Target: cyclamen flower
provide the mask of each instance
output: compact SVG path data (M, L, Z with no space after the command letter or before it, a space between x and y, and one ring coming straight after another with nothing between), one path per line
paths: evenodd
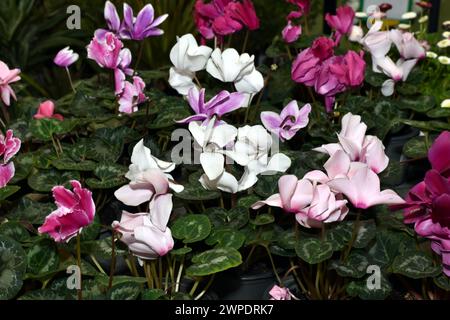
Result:
M346 34L350 34L352 27L355 14L354 10L349 6L345 5L340 7L336 9L336 15L331 15L328 13L326 14L325 19L330 27L335 30L335 43L338 44L342 36Z
M121 222L115 221L112 223L112 227L121 234L120 240L126 244L132 253L140 259L149 260L155 259L168 253L174 247L174 241L172 237L171 231L167 226L170 215L170 210L163 213L158 213L150 209L150 213L138 213L134 214L124 211L122 213Z
M96 61L99 66L103 68L114 69L118 68L120 61L119 57L123 44L114 33L108 32L102 37L95 35L88 46L87 45L88 58Z
M300 110L297 103L294 99L288 104L283 109L280 114L274 112L268 111L262 112L260 116L263 124L267 130L277 135L282 141L291 139L296 135L297 131L307 126L309 119L309 114L311 111L311 105L309 104L304 105Z
M208 60L206 68L207 72L215 78L223 82L232 82L241 80L244 76L250 74L254 69L254 55L251 56L246 53L240 55L235 49L231 48L226 49L222 52L218 47L212 53L210 59Z
M287 25L286 26L282 31L282 35L283 39L286 43L292 43L298 40L302 32L302 30L301 26L292 25L292 22L289 20Z
M74 51L69 48L71 47L65 47L65 48L59 51L53 60L55 64L61 67L67 68L68 67L72 64L78 60L79 56L78 54L73 52Z
M291 300L291 294L288 288L285 288L274 285L270 291L269 290L269 295L271 296L270 300Z
M188 123L192 121L203 121L205 124L215 116L219 119L224 115L241 107L244 101L245 97L244 95L236 92L234 93L229 93L228 91L224 90L219 93L207 102L205 102L205 88L199 91L195 88L191 88L189 92L187 99L191 107L196 114L179 121L179 123Z
M15 167L13 162L11 162L7 164L0 164L0 189L5 187L14 176L15 174Z
M54 102L50 100L46 100L39 105L37 113L32 117L35 119L45 119L43 118L52 119L56 119L62 121L64 120L64 117L60 114L54 114L55 106Z
M325 223L329 223L343 220L349 211L346 205L347 201L343 199L341 195L332 191L326 184L316 184L306 179L299 180L293 175L283 175L278 182L279 193L273 195L263 201L259 201L252 205L252 209L257 209L265 205L267 205L281 208L286 212L295 214L297 222L303 226L308 227L320 228Z
M4 156L3 157L3 163L5 164L11 160L11 158L15 156L20 149L21 145L21 140L18 138L13 136L13 130L9 129L10 130L7 130L5 137L0 131L0 157Z
M257 17L253 3L249 0L244 0L241 2L230 2L225 9L225 15L227 15L234 20L239 22L250 30L254 30L258 29L260 25L258 17Z
M165 32L157 27L167 19L168 15L169 14L165 14L156 18L156 20L154 16L154 9L152 5L148 4L138 12L137 18L133 14L133 9L125 2L123 6L123 10L124 18L122 28L120 34L123 39L142 40L148 37L161 35Z
M10 70L6 64L2 61L0 61L0 90L1 98L3 102L6 106L10 106L10 97L12 96L14 100L17 100L14 92L10 85L10 84L18 81L21 79L19 75L21 71L18 68Z
M95 204L92 198L92 193L88 189L82 188L80 182L72 179L71 184L73 191L69 190L62 186L57 186L52 189L53 195L57 209L47 216L44 223L38 230L41 234L46 233L57 242L68 242L71 238L75 236L85 227L93 222L95 214Z
M125 81L123 90L120 96L119 101L119 111L130 114L137 111L137 105L146 101L147 97L145 95L143 91L145 87L145 83L139 76L133 76L133 83Z

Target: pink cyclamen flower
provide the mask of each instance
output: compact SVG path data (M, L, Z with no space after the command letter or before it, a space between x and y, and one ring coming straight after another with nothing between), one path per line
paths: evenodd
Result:
M254 6L251 0L243 0L243 2L230 2L225 9L225 14L232 18L234 20L239 22L250 30L255 30L259 28L260 24L259 20L256 13Z
M60 114L54 114L55 106L54 102L50 100L46 100L40 104L37 113L33 116L35 120L36 119L52 118L55 119L62 121L64 120L64 117Z
M432 168L436 170L445 177L450 177L450 131L445 131L440 134L431 147L428 152L428 158L432 166Z
M328 182L328 186L336 192L344 194L356 208L366 209L372 206L382 204L401 204L405 201L394 191L389 189L380 191L380 181L376 173L372 171L369 167L366 166L359 168L348 177L342 178L338 178Z
M292 64L291 75L292 80L298 83L301 83L307 86L314 86L321 65L324 61L332 56L334 52L333 48L334 44L332 40L326 37L320 37L315 39L311 47L304 50L300 53Z
M298 12L302 14L301 15L309 13L311 5L311 0L288 0L286 1L297 6L299 10Z
M76 52L75 54L72 49L68 46L59 51L53 60L55 64L61 67L67 68L68 67L78 60L79 56Z
M0 164L0 189L6 186L13 177L14 177L15 173L15 167L13 162L11 162L7 164Z
M118 67L114 69L115 91L115 95L119 94L123 91L125 84L126 75L131 76L133 75L134 71L130 66L132 59L131 51L127 48L125 48L120 51L119 56L119 60Z
M10 70L6 64L2 61L0 61L0 90L1 98L3 102L6 106L10 106L10 99L11 95L15 100L17 100L14 92L10 85L10 84L18 81L21 79L19 75L21 71L18 68Z
M118 68L120 62L119 58L123 44L114 33L108 32L103 36L95 35L88 46L87 45L88 58L96 61L99 66L103 68L114 69Z
M409 32L402 32L399 30L395 29L390 31L390 35L391 39L396 46L400 54L401 58L406 59L422 59L426 57L426 52L424 48L419 41L415 38L413 34Z
M338 135L339 143L326 144L314 149L316 151L333 155L338 150L343 150L349 156L350 160L364 163L377 174L383 171L387 167L389 160L384 151L384 146L381 140L375 136L366 135L367 125L361 121L361 116L348 113L342 118L342 129Z
M348 5L340 6L336 11L336 15L331 15L328 13L326 14L325 19L330 27L335 30L335 43L338 44L342 36L346 34L350 34L352 29L353 21L355 14L354 10Z
M263 206L267 205L281 208L286 212L295 213L297 222L303 226L310 228L311 227L320 228L323 224L343 220L349 211L346 205L347 201L342 199L342 195L336 193L331 190L328 185L312 183L311 181L306 179L298 180L296 176L292 175L283 175L278 182L279 193L273 195L263 201L258 201L252 205L252 209L258 209Z
M9 129L10 130L7 130L5 137L0 131L0 157L3 156L3 163L5 164L10 161L11 158L20 150L21 144L21 140L18 138L13 136L13 130Z
M285 288L274 285L270 291L269 290L269 295L271 296L270 300L291 300L291 294L288 288Z
M123 3L123 10L124 18L120 34L121 38L123 39L142 40L149 37L162 35L164 32L162 29L156 28L168 18L168 13L155 18L154 13L154 9L152 5L148 4L138 12L137 18L133 14L133 10L127 3Z
M307 126L309 121L309 114L311 111L311 104L305 104L300 110L298 106L297 101L293 100L284 107L280 114L274 112L268 111L262 112L260 116L263 124L266 129L271 132L277 135L282 141L291 139L296 135L297 131Z
M87 226L93 222L95 214L95 204L92 197L92 192L87 189L82 187L79 181L73 180L71 182L73 191L69 190L62 186L55 186L52 191L57 209L47 216L44 223L38 230L41 234L46 233L57 242L67 242L78 233L81 232L82 228Z
M123 86L123 90L120 95L119 102L119 111L125 113L129 114L137 111L137 105L146 101L147 98L144 93L145 86L145 82L138 76L133 76L133 83L129 82L130 81L125 81Z
M140 259L149 260L155 259L168 253L174 247L174 241L172 237L171 231L167 226L168 221L171 213L159 216L150 210L150 213L138 213L134 214L123 211L120 223L117 220L112 223L113 228L122 235L120 240L126 244L132 253Z
M187 98L190 106L196 114L188 117L177 122L180 123L188 123L194 121L203 121L205 125L215 116L220 120L220 117L226 114L242 107L245 100L245 95L237 92L231 93L225 90L222 91L205 103L205 90L204 88L199 91L196 87L190 89Z
M286 26L282 31L282 35L283 39L286 43L292 43L298 40L302 32L302 30L301 26L292 25L292 22L289 20L287 25Z
M108 32L112 32L117 35L120 35L120 31L122 26L121 23L119 15L115 6L112 2L108 1L105 2L104 12L104 16L105 20L107 23L108 29L98 29L94 32L97 36L102 37Z

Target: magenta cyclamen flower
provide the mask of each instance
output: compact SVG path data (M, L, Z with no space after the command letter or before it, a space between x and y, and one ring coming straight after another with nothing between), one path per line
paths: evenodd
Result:
M123 46L123 44L117 37L113 32L109 32L101 36L96 34L87 47L88 58L96 61L99 66L103 68L114 69L118 68L120 61L119 56Z
M243 104L245 100L245 95L237 92L231 93L225 90L222 91L205 103L205 89L198 90L196 87L190 89L187 98L188 102L192 109L196 114L194 115L178 121L180 123L188 123L194 121L203 121L205 124L215 116L219 119L223 115L240 108Z
M274 112L268 111L262 112L260 117L263 124L267 130L275 134L283 141L292 139L295 135L297 131L307 126L309 119L309 114L311 111L311 105L309 104L304 105L300 110L297 103L294 99L288 104L283 109L280 114Z
M13 136L13 131L9 129L6 133L6 136L3 136L0 132L0 158L3 157L3 159L0 164L0 189L6 186L8 182L12 179L15 173L15 168L13 162L9 162L14 155L19 151L21 144L21 140Z
M58 52L54 59L54 63L60 67L66 68L78 60L79 56L78 54L73 52L73 51L70 47L66 47L64 48Z
M293 25L291 21L289 20L287 25L286 26L282 31L282 35L283 39L286 43L290 43L294 42L298 39L302 32L302 30L301 26L299 26Z
M336 11L336 15L331 15L328 13L326 14L325 19L330 27L335 30L335 43L338 44L342 36L346 34L350 34L352 29L353 21L355 14L354 10L348 5L340 6Z
M67 189L62 186L55 186L52 191L57 209L47 216L43 225L38 229L39 233L46 233L57 242L67 242L85 227L92 223L95 215L95 204L92 198L92 193L88 189L82 188L80 182L72 179L71 183L73 191Z
M133 83L126 81L124 82L124 86L119 99L119 111L125 113L129 114L137 111L137 105L146 101L146 97L143 91L145 88L145 82L139 76L133 76Z
M142 40L149 37L162 35L165 32L157 27L167 19L168 14L161 15L155 19L153 6L151 4L147 4L144 8L141 9L136 18L133 14L133 9L126 3L124 3L123 10L124 18L120 34L123 39Z
M391 209L404 209L404 223L414 223L415 230L419 236L428 238L432 241L431 248L438 254L442 256L443 262L443 270L446 275L450 277L450 155L450 131L445 131L436 139L429 151L428 156L432 169L427 172L423 182L419 183L411 189L406 197L406 204L395 206Z
M225 9L225 14L232 18L234 20L239 22L250 30L254 30L258 29L260 25L253 3L249 0L243 0L243 2L230 2Z
M10 85L10 84L18 81L21 79L19 75L21 71L18 69L14 69L10 70L6 64L2 61L0 61L0 90L1 98L3 102L6 106L10 106L10 99L11 95L16 101L16 97L14 92Z

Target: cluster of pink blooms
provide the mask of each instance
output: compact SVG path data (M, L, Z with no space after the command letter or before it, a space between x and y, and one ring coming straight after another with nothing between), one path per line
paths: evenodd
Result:
M286 1L296 6L297 8L289 13L286 18L287 19L287 23L286 27L282 30L282 34L283 40L287 43L291 43L297 41L302 32L302 29L300 25L293 24L293 19L300 19L303 15L307 15L310 10L310 0L288 0Z
M195 4L194 13L194 17L197 28L203 39L211 39L216 38L220 41L224 36L229 35L241 30L245 27L251 30L255 30L259 28L259 20L256 14L254 6L251 0L243 0L242 2L235 0L213 0L207 4L202 0L197 0Z
M433 168L427 172L423 181L414 186L409 192L406 198L406 203L392 207L394 209L404 209L404 213L405 223L413 223L417 234L432 241L431 247L433 251L442 256L444 273L450 277L450 131L444 131L434 142L428 153L428 158Z
M133 17L133 12L131 8L128 4L124 3L124 19L121 24L116 8L111 2L107 1L105 5L104 15L110 30L98 29L90 43L87 47L88 57L96 62L100 67L113 70L115 82L115 92L118 97L119 105L119 111L125 113L129 114L137 111L138 105L146 101L147 99L144 93L145 83L141 77L135 75L134 70L130 67L132 59L131 52L128 48L124 48L123 42L120 39L142 40L148 37L160 35L164 32L156 27L166 19L168 15L164 15L155 19L154 16L154 10L151 4L146 5L139 13L137 17ZM126 80L126 76L132 77L131 81Z
M20 69L14 69L10 70L8 66L2 61L0 61L0 91L1 99L6 106L10 106L10 97L13 97L16 101L16 97L14 92L10 85L12 83L16 82L20 80Z
M10 180L14 177L15 172L15 168L14 163L10 161L19 150L21 145L21 140L18 138L13 136L13 130L7 130L5 137L0 131L0 160L0 178L0 189L6 186Z
M347 205L348 201L356 208L365 209L378 204L401 204L405 201L392 190L380 190L380 181L377 174L381 172L387 167L389 160L385 154L383 144L376 136L366 135L367 126L361 122L361 117L347 113L342 120L342 129L338 136L339 142L325 145L313 150L328 154L330 157L324 165L325 171L316 170L309 172L300 180L295 175L284 175L278 180L279 193L273 195L263 201L259 201L252 205L252 209L257 209L265 205L280 207L286 212L295 214L297 222L303 226L320 228L324 224L343 220L349 211Z

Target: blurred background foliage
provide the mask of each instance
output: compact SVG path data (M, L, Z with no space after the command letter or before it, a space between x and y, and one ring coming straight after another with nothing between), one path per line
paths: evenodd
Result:
M0 11L0 60L4 61L11 67L19 67L22 71L22 88L26 93L55 99L60 97L70 90L64 70L53 65L52 58L62 48L69 45L82 57L71 69L74 79L89 77L100 71L94 62L86 59L86 46L90 41L95 30L106 26L103 16L104 0L80 0L75 2L71 0L1 0ZM133 51L134 63L143 45L142 56L139 63L139 69L150 70L164 67L169 64L169 52L176 40L176 36L196 32L192 14L195 0L128 0L127 2L133 7L135 15L145 4L150 3L154 6L156 15L168 13L170 17L161 25L165 32L165 36L149 38L139 43L125 40L125 45ZM253 0L261 23L260 30L251 33L246 51L256 54L263 53L286 24L285 15L295 7L283 0ZM322 32L323 12L323 1L313 0L312 10L308 18L308 27L311 33L316 35ZM81 30L69 30L66 26L66 19L70 16L66 12L67 7L74 4L81 8ZM230 44L240 50L245 34L245 30L232 36ZM123 1L113 0L122 18ZM440 20L449 19L450 10L444 10ZM450 0L442 0L442 8L448 8Z

